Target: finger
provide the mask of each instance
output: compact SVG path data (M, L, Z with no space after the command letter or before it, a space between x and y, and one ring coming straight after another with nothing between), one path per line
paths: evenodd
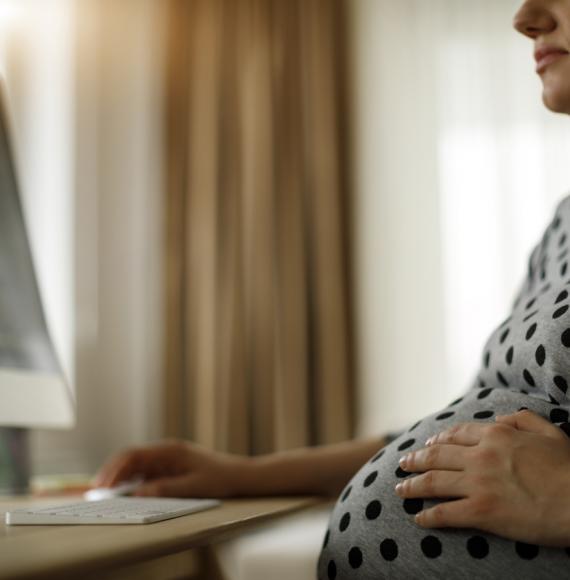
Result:
M201 497L194 488L193 476L178 476L176 477L160 478L141 485L132 494L138 497Z
M455 471L450 471L430 470L420 475L409 478L399 483L396 487L396 493L401 497L412 498L462 497L466 496L468 491L463 472Z
M473 501L469 498L464 498L446 502L442 502L430 508L421 511L415 515L415 522L419 525L423 527L433 528L448 527L464 528L475 527L476 521L472 507Z
M426 441L427 447L436 443L440 444L444 443L456 445L465 445L470 446L477 445L480 441L484 432L487 427L487 423L459 423L433 436Z
M132 455L129 455L118 458L102 468L95 478L94 483L94 487L111 487L115 485L119 482L129 478L129 475L133 470L134 459Z
M506 422L519 430L555 437L559 437L559 428L546 419L530 410L523 410L511 415L501 416L506 418L506 421L501 420L501 422ZM500 420L498 416L496 420Z
M97 483L101 486L113 486L122 481L130 480L136 477L140 477L149 479L167 476L168 475L177 475L171 472L177 468L173 463L172 451L176 451L166 444L161 444L153 446L130 449L118 455L102 468L100 473L97 478Z
M508 425L514 428L518 428L516 426L516 420L513 413L510 415L497 415L495 418L496 422Z
M464 470L466 465L465 447L460 445L435 444L419 450L411 452L401 457L400 462L401 468L409 472L416 472L434 469L445 470Z
M130 451L122 453L113 459L107 464L103 466L95 478L94 485L98 487L111 487L122 481L132 479L135 475L144 474L143 466L144 452L137 450L130 450Z

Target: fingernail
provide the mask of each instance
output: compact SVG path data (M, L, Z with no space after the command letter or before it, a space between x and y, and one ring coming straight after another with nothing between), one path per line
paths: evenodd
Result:
M400 465L404 465L407 461L408 460L408 456L406 454L399 459L399 463Z
M432 436L428 438L425 443L425 446L428 446L432 444L434 437L435 436Z
M398 493L402 490L403 486L403 484L402 483L398 483L395 487L395 491Z

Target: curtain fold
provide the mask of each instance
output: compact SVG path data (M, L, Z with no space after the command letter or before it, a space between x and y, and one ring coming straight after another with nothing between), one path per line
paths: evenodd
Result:
M345 43L341 1L302 0L168 0L168 33L166 165L167 169L166 222L166 320L165 435L189 438L213 449L252 454L349 439L354 429L354 383L353 379L347 181L348 161L345 148L347 122L343 64Z

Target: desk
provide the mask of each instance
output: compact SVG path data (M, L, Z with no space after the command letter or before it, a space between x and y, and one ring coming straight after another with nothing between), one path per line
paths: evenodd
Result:
M316 497L293 496L265 498L223 500L221 506L186 516L146 525L4 526L4 513L14 508L29 505L45 505L75 501L69 497L64 500L44 499L0 499L0 576L2 580L15 579L80 578L84 580L98 579L144 580L148 579L199 578L215 579L215 574L210 567L206 577L203 572L204 564L212 566L208 546L227 539L251 527L299 510L322 505L329 501Z

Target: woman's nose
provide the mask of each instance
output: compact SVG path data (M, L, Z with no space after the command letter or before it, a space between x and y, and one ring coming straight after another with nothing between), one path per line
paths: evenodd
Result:
M532 39L537 38L540 34L544 34L553 31L557 25L556 19L547 6L545 0L527 0L515 15L513 21L514 28L519 32Z

